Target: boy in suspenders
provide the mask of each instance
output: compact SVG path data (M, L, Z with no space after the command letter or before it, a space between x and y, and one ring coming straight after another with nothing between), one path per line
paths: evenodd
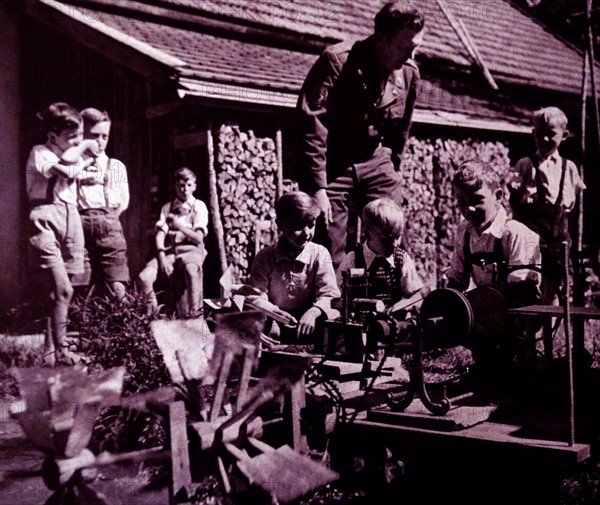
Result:
M190 168L182 167L175 172L175 180L176 198L162 207L159 220L156 224L156 257L150 260L139 275L139 281L142 293L147 296L149 309L154 311L158 305L153 286L160 272L170 279L173 274L176 264L180 264L184 274L188 297L188 311L192 314L198 313L203 306L203 264L205 257L204 238L207 234L208 218L208 211L204 202L192 196L196 188L196 176Z
M539 265L541 261L539 236L520 222L508 218L506 211L502 205L503 192L500 175L489 165L477 159L463 163L458 169L453 178L454 193L461 213L465 219L460 223L454 239L454 250L449 270L447 271L448 287L463 291L467 290L472 282L478 287L492 284L504 286L517 304L531 303L537 298L540 280L540 273L524 268L509 273L508 267L522 265ZM491 349L472 349L474 354L489 355Z
M383 300L387 308L394 312L400 310L399 303L407 307L422 297L423 283L410 256L400 245L405 225L404 213L397 203L388 198L379 198L367 204L363 210L362 219L365 241L344 257L337 271L337 281L341 288L343 281L343 272L356 268L365 270L367 281L367 292L350 294L356 297L377 298Z
M93 282L106 282L112 294L117 298L122 298L125 294L125 284L130 281L127 257L127 248L120 219L120 215L129 205L129 192L126 168L118 159L108 158L105 152L110 133L111 121L107 113L94 108L87 108L81 112L84 125L84 137L97 140L100 150L92 159L92 164L81 173L77 181L77 203L83 226L85 241L85 273L74 280L74 284L88 285L93 275Z

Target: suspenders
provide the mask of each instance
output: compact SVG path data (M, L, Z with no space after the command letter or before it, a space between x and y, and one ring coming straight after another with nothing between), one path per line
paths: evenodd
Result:
M405 259L405 253L400 246L394 249L394 266L388 263L389 267L389 283L385 283L386 287L388 288L386 293L376 293L376 295L381 295L402 296L402 289L400 279L402 269ZM354 251L355 255L355 267L365 269L365 270L370 279L374 273L367 270L363 247L361 244L358 244ZM381 284L377 278L373 278L371 283L379 285ZM376 257L371 266L377 262L378 258Z
M491 252L483 252L471 253L470 242L471 234L467 229L464 236L463 251L465 262L465 266L466 272L470 277L473 273L473 265L483 269L486 265L495 264L497 269L492 276L492 284L499 284L504 282L508 273L508 266L504 256L502 241L501 237L495 237L493 249Z

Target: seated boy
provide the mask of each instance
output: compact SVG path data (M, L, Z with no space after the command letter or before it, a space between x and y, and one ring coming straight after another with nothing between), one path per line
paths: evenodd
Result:
M282 234L276 244L266 247L258 252L251 268L249 284L263 293L247 297L248 301L269 311L287 321L295 337L306 337L313 334L318 320L326 318L330 319L337 315L337 311L331 309L331 300L340 296L336 282L330 254L324 247L311 241L314 235L316 221L320 211L315 200L307 194L299 191L285 194L276 203L276 223Z
M474 160L463 163L457 170L452 181L459 210L465 219L459 226L454 238L454 251L448 273L448 287L463 291L469 287L471 280L478 286L494 284L506 289L516 305L534 303L539 297L540 274L535 271L525 268L517 269L509 273L507 268L522 265L539 265L541 258L538 235L519 222L508 218L502 203L503 191L499 174L489 165L479 160ZM496 345L506 348L513 342L485 343L475 341L471 347L476 360L495 359Z
M207 234L208 218L208 211L204 202L192 196L197 186L195 172L184 166L175 172L176 198L162 207L159 220L156 225L156 258L151 259L139 275L139 281L142 293L148 297L149 308L155 311L158 305L153 286L160 272L170 279L176 267L183 268L188 297L188 310L191 315L199 313L203 303L203 264L205 257L204 238Z
M27 160L26 171L27 194L30 207L31 236L29 240L35 254L37 266L50 274L52 289L51 335L46 335L44 351L46 362L70 364L78 359L76 355L69 352L65 343L69 304L73 294L70 276L83 273L83 233L80 218L77 210L75 179L85 166L81 156L88 150L95 156L99 144L94 140L83 140L83 129L81 116L77 110L65 103L52 103L40 116L47 133L47 142L33 147Z
M424 285L409 254L400 246L405 224L404 213L398 204L388 198L379 198L365 205L362 216L362 224L365 241L344 257L337 271L337 280L340 288L343 284L343 274L351 269L364 269L367 282L366 288L351 288L351 297L382 299L386 304L388 312L395 313L414 304L422 298Z
M129 282L129 272L127 260L127 248L120 220L121 213L129 206L129 192L126 168L119 160L107 156L105 151L110 135L111 121L107 112L102 112L94 108L87 108L81 112L84 126L84 137L96 140L99 145L99 154L92 158L93 163L82 171L77 182L78 206L82 221L85 239L85 274L76 280L79 284L88 285L93 276L93 282L106 282L112 294L119 299L125 296L125 284Z

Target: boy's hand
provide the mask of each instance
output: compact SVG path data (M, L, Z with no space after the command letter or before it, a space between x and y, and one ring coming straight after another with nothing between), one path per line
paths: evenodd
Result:
M285 326L292 327L296 327L298 323L296 319L291 314L284 310L276 306L272 306L274 307L269 309L273 316L279 316L279 321L283 323Z
M172 275L174 270L174 266L167 262L165 259L164 253L159 252L158 257L158 263L160 271L166 275L168 278Z
M81 173L78 180L83 185L90 185L101 184L103 183L103 179L99 169L95 164L91 164L91 165L85 168Z
M316 307L312 307L307 311L306 311L300 319L297 330L297 336L309 336L315 331L316 321L321 314L321 310Z
M98 142L94 139L84 139L80 144L85 153L87 151L91 156L96 157L100 154L100 147Z
M184 225L183 218L174 214L169 214L166 219L167 225L171 228L179 231Z

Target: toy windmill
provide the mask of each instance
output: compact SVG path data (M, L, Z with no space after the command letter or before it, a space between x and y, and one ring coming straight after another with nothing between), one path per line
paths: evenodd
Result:
M307 365L306 359L293 356L271 367L251 389L251 374L257 362L260 342L265 316L257 311L218 314L214 336L202 320L188 321L156 321L152 323L152 331L174 381L184 385L188 391L188 405L204 418L200 422L189 422L184 402L174 402L170 407L170 433L172 456L173 497L184 502L194 495L196 486L193 482L190 453L197 457L200 452L216 459L215 464L223 490L227 493L231 492L230 476L236 474L270 494L281 503L286 503L336 479L338 475L330 469L285 445L276 449L258 439L262 434L261 411L288 391L303 378ZM232 415L222 409L225 390L228 383L237 382L237 392ZM204 406L197 392L200 384L214 384L214 392L209 410ZM205 356L210 351L210 359Z
M102 453L98 455L93 454L88 448L94 424L101 410L106 407L119 404L144 410L148 401L170 402L174 394L166 389L129 399L121 399L125 369L120 367L88 375L83 365L66 368L44 368L22 369L17 371L21 394L25 401L25 410L11 413L35 448L47 456L40 471L46 487L55 492L46 500L46 505L75 504L88 505L105 503L102 497L86 484L85 474L87 470L124 461L140 461L152 458L168 457L169 452L156 448L121 454Z

